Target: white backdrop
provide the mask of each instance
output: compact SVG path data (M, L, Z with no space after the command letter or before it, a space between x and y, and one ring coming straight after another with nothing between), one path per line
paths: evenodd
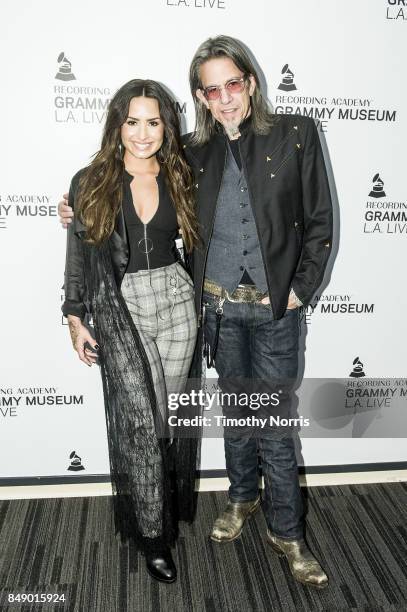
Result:
M316 118L328 166L332 168L331 185L335 203L336 261L328 284L303 315L303 336L306 340L304 376L321 379L342 379L343 385L358 383L362 389L369 389L369 379L400 379L388 383L404 409L406 401L400 391L406 383L404 349L406 293L402 275L407 229L407 200L405 176L406 93L404 66L407 34L407 6L390 0L290 0L166 0L74 2L63 7L51 1L3 0L0 10L2 29L0 52L2 58L0 220L1 301L0 442L0 478L109 473L101 383L97 368L87 368L74 354L60 311L66 239L56 220L56 205L74 173L85 164L98 147L107 102L116 89L131 78L150 77L167 85L178 99L185 131L193 129L194 115L187 79L189 63L199 43L211 35L228 34L245 42L261 66L267 90L276 112L303 113ZM328 438L303 438L301 460L306 466L351 463L406 461L405 438ZM201 468L208 469L224 468L222 440L204 440ZM356 356L363 362L364 378L350 378ZM71 64L70 80L63 80L63 61L57 62L62 51ZM391 402L374 414L377 418L388 417L395 404ZM288 75L288 87L281 88L282 79Z

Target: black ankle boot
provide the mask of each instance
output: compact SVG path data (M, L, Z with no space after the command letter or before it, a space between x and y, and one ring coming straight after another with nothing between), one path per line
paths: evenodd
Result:
M159 552L146 552L145 555L147 572L156 580L167 583L171 583L175 581L177 577L177 570L171 554L170 549L166 549Z

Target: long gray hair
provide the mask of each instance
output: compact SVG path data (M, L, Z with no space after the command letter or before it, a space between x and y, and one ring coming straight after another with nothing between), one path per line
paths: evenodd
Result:
M252 75L256 83L256 87L251 98L251 112L253 131L258 134L267 134L274 123L273 117L268 102L262 94L260 88L260 81L254 65L243 45L236 39L222 34L213 38L209 38L200 45L193 58L191 63L189 77L191 91L195 106L196 116L195 132L191 142L195 145L204 145L216 131L216 122L210 111L206 107L196 96L196 90L203 88L199 73L201 65L211 59L222 57L230 58L238 68L247 76Z

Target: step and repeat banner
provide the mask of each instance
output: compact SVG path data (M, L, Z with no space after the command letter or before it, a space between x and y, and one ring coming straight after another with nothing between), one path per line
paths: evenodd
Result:
M184 132L194 128L194 109L188 86L188 65L198 45L207 37L225 33L245 42L260 67L262 84L276 112L312 116L318 128L329 173L334 204L335 234L334 250L324 283L306 310L301 308L304 383L298 389L298 413L309 415L315 426L308 434L303 426L298 450L300 463L313 466L406 461L406 396L405 333L406 290L404 281L407 229L407 190L405 172L405 146L407 123L405 67L407 32L407 3L403 0L289 0L131 0L72 2L63 8L50 0L40 2L5 0L0 7L2 30L0 49L2 59L0 211L1 319L0 425L0 478L20 477L109 474L109 466L101 382L97 367L89 368L79 361L71 346L67 324L61 314L66 234L57 222L57 202L68 189L71 177L97 151L109 101L117 88L133 77L151 78L163 82L175 96ZM216 438L203 440L201 469L224 469L223 440Z

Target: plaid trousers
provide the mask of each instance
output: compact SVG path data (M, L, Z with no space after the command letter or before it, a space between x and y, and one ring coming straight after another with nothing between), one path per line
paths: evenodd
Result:
M121 291L144 346L150 365L159 410L164 423L167 422L168 393L180 393L184 391L194 351L197 332L197 322L194 304L194 290L192 281L189 275L180 263L176 262L168 266L125 274L122 282Z

